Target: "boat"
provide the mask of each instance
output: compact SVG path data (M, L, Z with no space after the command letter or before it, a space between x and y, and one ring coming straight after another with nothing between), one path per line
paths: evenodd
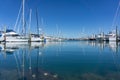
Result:
M43 42L44 40L44 39L41 35L35 34L30 34L30 37L29 42Z
M104 41L104 36L102 34L98 34L96 37L96 40L99 41Z
M20 35L11 29L7 29L5 33L3 34L5 38L4 41L7 42L28 42L28 38L24 36Z
M104 35L104 33L99 33L101 34L96 35L96 40L99 41L108 41L109 39L109 35Z
M96 41L95 35L93 34L90 38L89 36L89 40L92 41Z
M109 37L109 41L117 41L117 36L115 32L113 31L114 32L109 32L108 37Z
M28 42L28 38L24 36L22 36L17 33L11 29L7 29L5 32L3 31L0 32L0 42Z
M40 31L39 27L38 14L38 10L36 10L36 15L37 27L37 34L33 34L33 32L31 35L30 30L31 18L32 10L30 8L30 14L29 27L29 42L44 42L44 38L43 34L39 34L39 29Z
M12 29L6 29L6 27L4 31L1 35L3 36L0 37L0 41L11 42L28 42L29 38L28 37L25 33L25 28L24 30L25 26L25 22L24 13L24 9L25 5L23 4L25 4L25 0L23 0L22 7L22 11L23 9L22 14L22 29L23 27L22 32L23 32L21 36L21 34L19 34ZM3 41L3 39L4 39L4 40Z

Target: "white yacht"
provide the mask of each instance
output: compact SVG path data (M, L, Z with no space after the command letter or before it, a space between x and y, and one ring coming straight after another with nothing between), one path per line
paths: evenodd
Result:
M108 37L109 35L109 41L117 41L117 38L115 37L117 37L115 32L109 32Z
M44 40L44 39L41 35L35 34L30 34L30 36L29 41L32 42L43 42Z
M9 29L8 28L4 34L4 38L5 36L4 41L9 42L28 42L28 38L26 36L22 36L15 32L15 31Z

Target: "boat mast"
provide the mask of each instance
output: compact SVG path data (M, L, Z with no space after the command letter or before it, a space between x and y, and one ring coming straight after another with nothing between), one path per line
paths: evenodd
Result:
M5 33L4 37L4 41L6 41L6 26L4 26L4 35Z
M113 20L112 27L116 25L117 25L117 23L119 15L120 4L120 0L115 14Z
M30 9L29 20L29 27L28 31L30 31L28 33L29 37L29 41L31 41L31 32L30 32L31 20L32 9Z
M116 25L116 41L118 41L118 27Z
M36 9L36 14L37 26L37 33L39 36L39 26L38 15L38 9Z
M41 26L40 30L42 34L43 37L44 35L43 28L44 22L43 18L41 18Z
M29 20L29 35L30 33L30 32L31 20L32 9L30 9Z
M23 14L22 12L22 21L23 25L22 23L23 29L23 35L24 33L25 23L24 14L24 10L25 0L23 0L23 3L22 8L23 6L22 10ZM25 72L24 74L24 67L25 67L24 63L25 65L24 60L25 62L24 55L24 51L22 50L23 61L22 66L22 72L23 70L22 75L24 79Z
M18 15L17 16L16 22L14 26L14 31L16 31L16 28L18 24L19 18L20 20L20 15L22 8L22 4L21 4Z
M23 6L22 11L22 21L23 25L22 23L23 31L24 34L25 26L25 21L24 14L25 10L24 12L25 2L25 0L23 0L23 3L22 8Z

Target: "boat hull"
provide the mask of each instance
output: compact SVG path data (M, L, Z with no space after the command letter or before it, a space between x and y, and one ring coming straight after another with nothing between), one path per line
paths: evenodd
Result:
M41 37L35 38L37 37L31 37L29 41L32 42L43 42L45 40L40 38Z
M5 41L8 42L28 42L28 38L22 37L6 37Z
M116 37L109 37L109 41L116 41Z

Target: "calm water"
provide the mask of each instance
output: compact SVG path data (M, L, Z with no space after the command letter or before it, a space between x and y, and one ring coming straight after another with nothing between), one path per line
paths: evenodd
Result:
M119 43L116 44L115 42L106 43L90 42L82 42L77 41L79 42L63 42L35 43L28 44L26 43L12 43L0 44L0 80L120 80L120 54Z

